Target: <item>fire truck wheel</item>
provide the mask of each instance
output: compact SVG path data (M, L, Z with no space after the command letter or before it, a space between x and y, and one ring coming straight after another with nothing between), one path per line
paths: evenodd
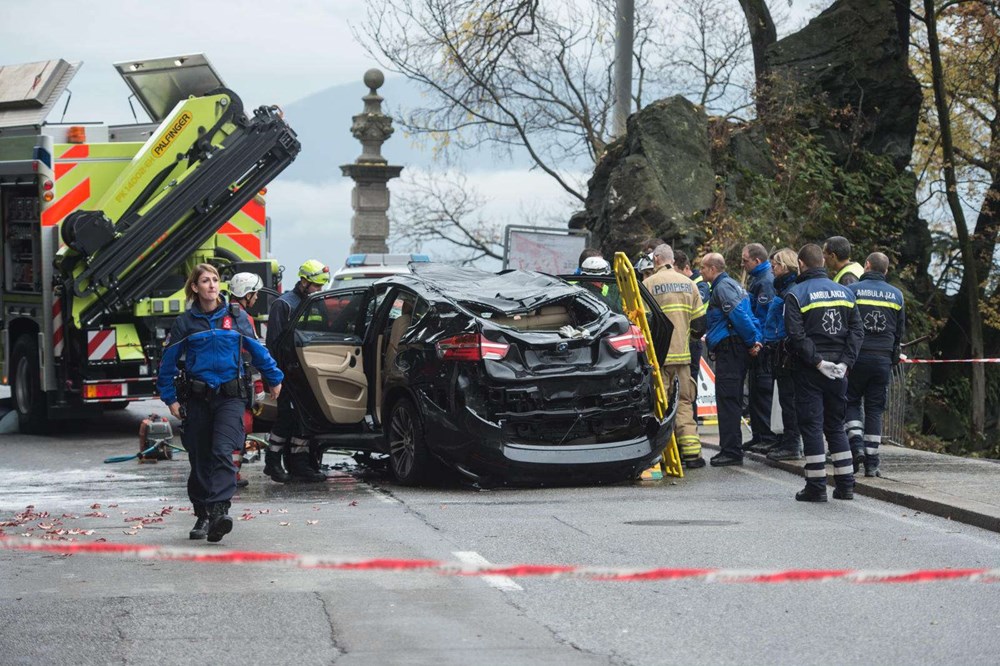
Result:
M46 415L46 398L41 389L39 371L40 367L37 342L32 335L22 335L16 340L11 355L13 374L11 382L14 406L17 411L20 431L24 433L44 433L47 424Z

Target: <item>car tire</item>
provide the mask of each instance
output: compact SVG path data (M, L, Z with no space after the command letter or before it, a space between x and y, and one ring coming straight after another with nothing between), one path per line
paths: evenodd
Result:
M413 402L407 398L401 398L392 405L388 425L385 432L390 458L390 466L395 477L400 484L410 486L426 482L430 479L435 462L427 448L422 423L418 412Z
M12 350L11 359L12 377L10 383L12 388L11 392L14 407L18 415L19 428L22 433L40 434L46 432L47 420L46 395L42 392L39 371L40 367L37 340L31 335L21 335L16 341Z

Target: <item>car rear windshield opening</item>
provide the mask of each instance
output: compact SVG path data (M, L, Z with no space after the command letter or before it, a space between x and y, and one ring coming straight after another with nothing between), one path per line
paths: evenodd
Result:
M481 304L467 303L462 304L483 319L490 321L499 325L520 330L535 330L556 331L564 326L584 327L594 322L602 313L597 303L576 297L570 297L549 302L530 310L517 313L506 313L484 310Z

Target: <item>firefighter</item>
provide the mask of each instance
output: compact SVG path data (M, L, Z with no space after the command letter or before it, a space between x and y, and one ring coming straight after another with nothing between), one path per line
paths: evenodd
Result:
M761 335L752 311L748 295L741 285L727 274L725 260L721 254L709 253L701 260L701 273L711 285L711 294L706 315L706 343L710 354L714 354L716 365L716 395L720 444L721 452L710 459L712 466L743 465L741 420L742 416L743 388L749 359L757 355L762 348Z
M685 252L675 250L674 269L678 272L692 280L699 292L702 302L702 315L707 310L707 306L710 296L710 288L698 271L692 269L690 260ZM698 422L697 402L701 360L703 348L701 337L704 332L692 328L689 346L691 357L690 368L691 376L695 383L695 393L692 401L693 417L696 423Z
M833 276L833 282L846 286L857 282L864 271L861 265L851 260L852 245L844 236L834 236L827 239L824 244L823 250L826 266Z
M300 436L295 407L287 393L278 401L276 419L269 436L269 441L265 456L264 474L275 481L284 483L290 481L321 482L326 480L326 476L320 471L318 458L310 452L308 440ZM294 288L275 300L269 309L266 342L268 348L277 356L277 341L290 322L290 315L306 297L321 290L330 280L330 269L319 260L309 259L301 265L298 272L299 279ZM287 472L282 465L282 458L286 453L286 444L288 467Z
M744 448L760 453L766 453L777 444L777 439L770 427L774 382L766 352L751 359L749 370L749 414L752 439ZM751 308L759 328L763 329L770 303L774 296L774 278L771 264L766 249L760 243L752 243L743 247L741 254L742 265L748 276L747 290L750 298Z
M804 445L806 486L794 496L800 502L827 502L824 439L825 435L834 469L835 486L834 499L853 500L854 479L851 453L844 428L847 384L846 374L856 361L864 334L853 291L829 279L825 270L823 250L816 244L806 244L798 253L799 277L785 295L784 319L790 348L797 358L793 371L797 417Z
M191 468L187 488L198 521L188 536L192 539L206 538L211 542L216 542L232 530L233 520L227 515L236 487L236 473L232 452L245 441L243 418L246 402L241 351L247 349L254 364L267 379L273 399L280 397L283 375L265 347L257 341L245 313L238 308L231 310L219 294L219 274L213 265L199 264L194 268L184 287L193 302L188 310L176 319L168 336L157 379L158 392L175 418L183 418L183 444L188 454ZM178 372L178 360L183 355L185 359L185 380L180 387L184 394L185 412L182 416L175 378Z
M705 467L705 461L701 454L701 445L691 406L696 386L690 372L691 357L689 343L691 329L704 331L704 308L699 291L692 281L673 269L674 253L668 244L661 244L653 250L654 272L642 282L674 327L662 370L663 383L672 383L676 377L679 384L679 398L675 423L675 432L683 463L689 469Z
M795 282L798 276L798 261L796 251L786 247L774 252L770 259L774 276L774 297L769 305L768 314L762 331L764 347L761 354L767 357L771 374L775 378L780 403L783 431L778 445L767 452L767 458L774 461L791 460L800 460L803 456L801 440L795 406L794 382L788 364L789 359L786 352L786 331L784 323L784 298L787 291Z
M263 287L263 280L258 274L247 272L241 272L232 276L229 281L230 306L237 305L245 312L250 323L251 329L258 340L256 324L250 312L257 302L259 290ZM244 414L244 427L247 432L251 432L253 425L253 404L258 403L263 397L263 386L258 372L253 377L253 399ZM246 487L249 483L247 479L241 477L241 469L246 446L245 441L238 451L234 451L234 459L237 465L237 487ZM248 354L244 350L244 362L249 364Z
M854 472L858 472L863 461L866 477L880 477L879 447L891 367L899 363L902 336L905 328L905 306L902 291L886 282L889 263L888 257L880 252L874 252L867 257L861 281L848 286L854 294L864 329L864 337L857 363L848 380L846 428L854 459ZM862 404L865 413L862 422Z

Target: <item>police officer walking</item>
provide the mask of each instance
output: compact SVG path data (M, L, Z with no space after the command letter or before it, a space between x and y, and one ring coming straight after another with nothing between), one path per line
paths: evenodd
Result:
M705 308L697 288L691 280L671 268L674 258L672 247L662 243L653 250L654 273L642 282L674 326L662 371L664 383L672 383L676 377L679 384L679 398L675 421L675 433L683 463L689 470L706 466L701 454L701 445L692 409L695 386L690 373L690 350L689 343L691 327L703 328Z
M748 295L741 285L727 274L725 260L721 254L709 253L701 260L701 273L711 284L711 296L708 304L706 341L709 352L715 356L716 392L720 444L721 452L710 459L712 466L743 465L741 418L742 414L743 390L749 359L758 354L762 347L761 334L752 312Z
M833 277L833 281L839 284L847 286L858 281L864 271L861 265L851 260L852 245L844 236L832 236L825 241L823 249L826 265Z
M299 427L293 403L289 395L285 394L278 400L276 419L271 431L265 457L264 474L275 481L284 483L290 481L321 482L327 478L319 469L319 460L310 453L308 440L299 436ZM321 290L330 280L330 269L319 260L309 259L301 265L298 272L299 279L293 289L286 292L271 304L268 316L266 342L268 349L277 356L277 342L284 330L289 326L291 314L306 297ZM287 452L288 467L287 473L282 464L282 457Z
M793 372L797 415L804 446L806 487L794 496L798 501L827 502L824 439L825 435L834 469L836 487L833 494L835 499L853 500L854 479L851 453L844 428L847 384L846 373L855 364L864 335L853 292L828 278L824 265L823 251L818 245L808 244L801 248L798 255L800 273L796 284L786 291L784 317L789 344L799 363Z
M767 355L763 354L755 357L750 361L749 376L749 411L752 440L743 448L760 453L766 453L777 444L777 439L770 426L774 385L774 381ZM766 249L760 243L752 243L743 247L741 255L742 265L748 273L749 279L747 289L753 313L759 328L763 329L771 301L774 297L774 276Z
M855 463L855 474L863 461L866 477L881 477L879 451L891 366L899 363L902 336L905 328L905 307L902 291L886 282L889 263L888 257L880 252L875 252L866 257L865 270L860 281L849 286L854 294L864 329L864 338L858 360L848 379L847 432ZM864 413L862 422L862 404Z
M186 488L198 520L189 535L192 540L206 538L211 542L217 542L232 529L233 521L228 515L231 499L236 489L236 469L232 456L233 451L240 448L245 438L243 419L249 391L242 353L245 349L269 384L272 397L279 399L283 375L264 346L258 342L245 312L237 306L228 306L219 294L219 274L213 265L199 264L194 268L185 285L185 291L193 301L191 307L174 321L160 365L157 380L158 392L174 417L183 419L183 445L188 453L191 470ZM179 399L174 377L178 374L178 360L183 356L185 361L182 390L187 396ZM181 399L185 401L185 413L182 417Z

